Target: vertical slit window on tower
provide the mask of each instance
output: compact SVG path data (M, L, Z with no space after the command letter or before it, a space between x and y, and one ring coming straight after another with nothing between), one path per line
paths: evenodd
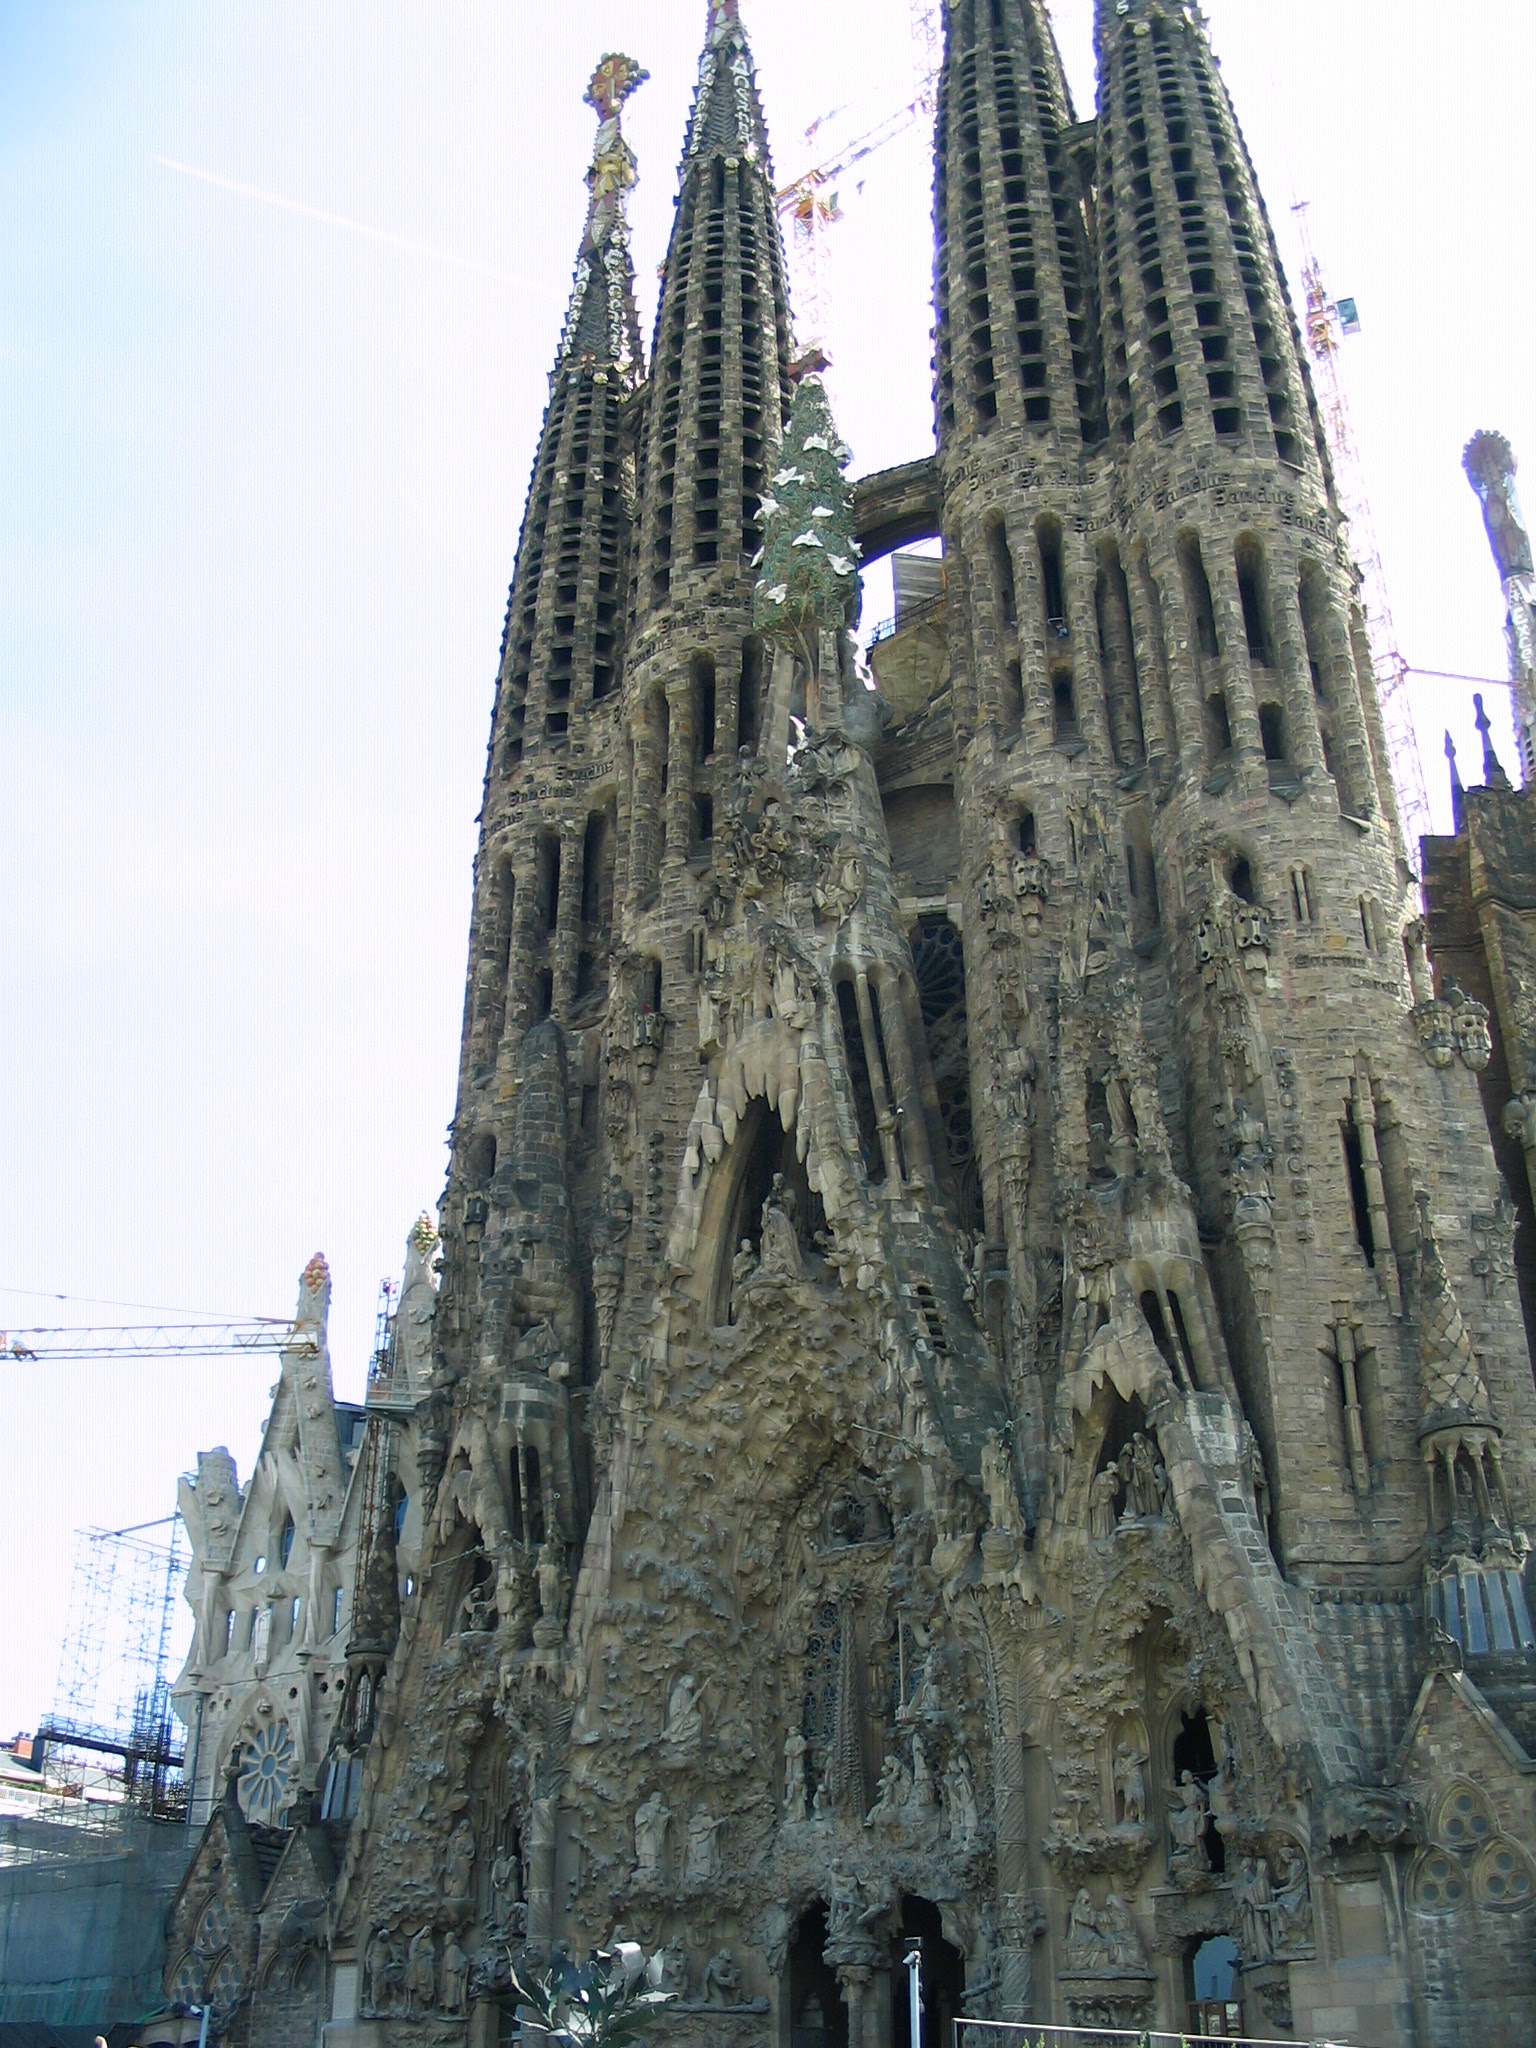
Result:
M1288 759L1283 708L1276 702L1262 702L1258 707L1260 729L1265 759L1272 763L1282 763Z
M1036 533L1042 581L1042 602L1047 633L1052 638L1064 640L1070 635L1064 583L1062 549L1062 531L1059 521L1049 515L1038 522Z
M540 935L545 938L552 937L557 925L561 874L561 844L557 834L545 833L540 839L538 861L538 910Z
M1212 594L1198 535L1187 529L1178 536L1176 545L1185 587L1186 600L1195 634L1198 654L1212 661L1219 655Z
M1052 678L1053 722L1054 737L1057 741L1074 740L1080 737L1072 676L1069 671L1056 670Z
M1235 550L1235 563L1246 638L1250 659L1266 667L1275 666L1269 624L1265 565L1261 546L1254 536L1245 534L1239 538Z
M756 748L759 734L758 716L761 645L754 637L743 642L738 702L737 739L738 749L742 747Z
M701 763L708 761L714 754L716 738L716 675L714 659L705 655L694 656L692 670L695 760Z
M1370 1265L1375 1266L1377 1249L1365 1173L1362 1143L1351 1114L1346 1116L1340 1126L1347 1181L1352 1211L1355 1239Z
M851 982L844 978L837 983L837 997L842 1037L866 1178L878 1184L885 1178L884 1156L880 1141L873 1089L855 991Z
M1011 631L1017 624L1016 590L1012 559L1005 522L1000 516L993 516L987 521L986 534L1000 621L1003 628Z

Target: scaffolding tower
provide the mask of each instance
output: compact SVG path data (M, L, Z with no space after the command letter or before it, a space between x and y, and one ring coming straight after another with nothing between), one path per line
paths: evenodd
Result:
M166 1521L118 1531L89 1530L78 1533L69 1611L53 1707L36 1730L34 1756L40 1770L52 1752L53 1776L89 1758L105 1761L109 1777L119 1782L123 1802L154 1818L180 1818L184 1802L184 1749L171 1706L171 1661L178 1606L190 1560L179 1515ZM168 1525L169 1539L155 1538Z

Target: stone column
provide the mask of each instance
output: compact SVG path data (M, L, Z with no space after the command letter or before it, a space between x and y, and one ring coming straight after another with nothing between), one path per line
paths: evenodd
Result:
M1276 656L1284 683L1291 758L1305 781L1324 771L1319 725L1297 589L1294 576L1270 576L1272 624Z
M554 1010L557 1015L564 1015L574 1000L580 939L580 914L585 883L584 874L585 835L581 822L564 821L560 833L560 888L556 911L556 924L552 945L554 981Z

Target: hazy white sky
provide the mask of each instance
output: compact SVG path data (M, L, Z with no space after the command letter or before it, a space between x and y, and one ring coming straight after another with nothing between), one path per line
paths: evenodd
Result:
M597 57L624 46L654 73L626 121L643 166L634 233L649 321L705 13L703 0L325 0L0 0L0 685L4 698L0 938L6 969L0 1324L114 1320L119 1311L49 1294L245 1314L288 1314L303 1263L323 1248L336 1275L332 1335L339 1391L360 1394L380 1276L398 1271L409 1223L440 1192L457 1054L474 830L506 586L581 220L593 121L581 97ZM1514 0L1473 0L1454 19L1424 0L1207 0L1215 39L1287 251L1292 197L1305 195L1334 290L1357 296L1367 328L1347 356L1404 653L1417 666L1503 675L1501 607L1459 450L1475 427L1500 426L1536 465L1526 253L1528 82L1536 72L1536 12ZM227 1442L248 1474L273 1372L255 1362L8 1366L0 1439L0 1731L32 1724L52 1694L73 1530L166 1514L198 1448ZM836 400L860 470L930 446L926 144L913 134L873 163L834 240ZM837 105L880 113L909 93L904 0L745 0L781 173L800 167L806 123ZM1453 710L1474 773L1467 691L1421 688L1430 792L1444 790L1439 731ZM1091 109L1090 0L1060 0L1055 12L1081 113Z

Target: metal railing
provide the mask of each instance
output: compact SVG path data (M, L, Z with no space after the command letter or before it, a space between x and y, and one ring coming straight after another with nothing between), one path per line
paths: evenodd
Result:
M903 605L895 617L882 620L871 631L868 642L870 649L882 642L940 615L946 610L948 599L947 590L942 590L928 598Z
M1166 2030L1127 2030L1099 2027L1084 2028L1027 2023L959 2019L954 2024L954 2048L1053 2048L1053 2044L1073 2044L1073 2048L1203 2048L1259 2048L1306 2048L1293 2039L1289 2044L1258 2035L1208 2035ZM1313 2048L1344 2048L1344 2044L1320 2043Z

